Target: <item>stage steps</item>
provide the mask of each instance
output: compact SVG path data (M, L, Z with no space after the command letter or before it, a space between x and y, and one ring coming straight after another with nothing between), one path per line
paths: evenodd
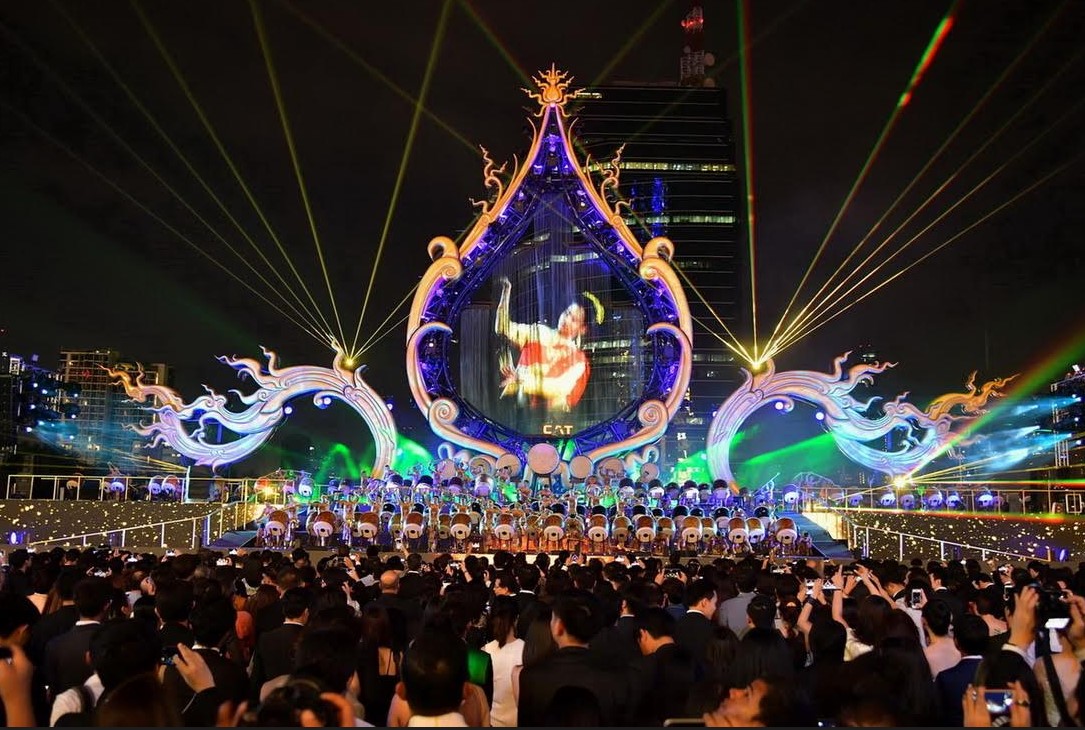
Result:
M844 540L835 539L823 528L799 513L787 512L786 516L794 520L798 531L800 535L805 532L810 533L815 549L826 558L850 560L854 557Z
M224 533L219 537L208 545L209 548L217 550L224 550L251 547L255 544L257 530L233 530Z

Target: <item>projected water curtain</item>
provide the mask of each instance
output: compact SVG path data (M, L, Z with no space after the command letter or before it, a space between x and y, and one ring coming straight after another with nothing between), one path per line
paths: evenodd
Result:
M856 463L894 477L910 475L943 453L962 436L963 429L983 414L989 400L1003 395L1002 389L1016 376L991 380L977 389L971 377L966 385L967 392L946 394L934 399L925 411L904 400L907 393L882 404L878 395L862 402L851 395L856 387L873 383L874 376L894 367L895 363L856 364L844 372L843 365L850 353L835 358L833 372L797 371L776 372L772 359L757 374L745 371L745 383L719 407L710 427L707 441L708 457L713 477L725 480L737 490L729 459L730 444L747 418L756 410L771 403L784 412L792 410L796 399L818 407L824 412L823 423L842 453ZM899 448L890 452L864 443L881 438L899 428L903 434Z
M237 370L240 378L252 380L259 388L248 395L231 388L229 397L204 386L207 393L188 403L174 390L165 386L143 384L141 375L110 369L110 374L123 386L128 396L138 402L157 401L158 405L149 408L157 418L150 424L131 427L139 434L150 439L150 447L165 443L197 464L215 468L242 460L263 445L292 411L289 401L311 393L316 407L327 408L335 398L345 403L362 417L372 434L377 449L373 472L378 477L393 464L396 451L396 426L387 404L363 379L361 371L345 367L346 354L338 346L331 368L306 365L279 368L275 351L262 348L267 361L266 366L253 359L221 356L217 359ZM223 441L220 427L237 438ZM231 400L243 407L236 411L230 408Z

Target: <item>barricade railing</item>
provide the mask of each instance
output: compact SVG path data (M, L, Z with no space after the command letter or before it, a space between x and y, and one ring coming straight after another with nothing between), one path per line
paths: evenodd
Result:
M977 557L982 561L992 558L1001 558L1024 561L1039 560L1052 563L1053 557L1048 549L1048 555L1023 554L988 546L979 546L946 539L913 534L884 527L859 524L846 511L834 505L817 502L809 505L804 515L830 533L833 538L845 540L850 549L860 548L863 556L870 556L871 532L889 536L897 545L897 560L903 562L906 556L922 552L919 546L930 544L932 551L928 557L934 557L933 548L937 548L938 560L961 559L968 557Z
M114 547L128 547L130 534L158 530L157 544L162 547L185 547L176 540L167 541L167 526L188 523L192 524L187 547L194 550L206 545L229 530L235 530L252 521L255 516L252 506L242 503L217 506L202 514L187 517L77 534L64 535L42 540L29 540L25 547L85 546L98 543L107 543ZM145 544L131 547L150 547ZM92 538L104 538L97 541Z

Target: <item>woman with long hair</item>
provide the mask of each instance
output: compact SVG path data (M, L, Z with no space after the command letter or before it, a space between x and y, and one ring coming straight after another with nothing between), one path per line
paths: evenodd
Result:
M522 654L521 664L513 667L511 676L512 684L512 696L518 706L520 689L519 680L522 669L539 662L556 651L557 647L550 630L551 612L550 607L544 604L539 604L524 636L524 646Z
M361 612L361 624L362 634L357 671L361 687L359 699L365 710L365 720L375 725L385 724L400 675L401 653L395 649L393 626L389 613L383 605L370 603L364 606Z
M512 676L515 667L522 665L525 644L524 640L516 637L516 626L519 613L518 604L514 598L507 596L498 596L492 600L490 613L487 627L489 631L491 640L482 649L492 657L494 690L491 708L491 725L497 727L517 727L517 703L512 691Z

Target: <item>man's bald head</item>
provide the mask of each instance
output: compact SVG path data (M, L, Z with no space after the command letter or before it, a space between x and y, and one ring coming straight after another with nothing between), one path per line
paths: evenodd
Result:
M397 592L399 584L399 573L392 570L386 570L380 576L380 586L382 592Z

